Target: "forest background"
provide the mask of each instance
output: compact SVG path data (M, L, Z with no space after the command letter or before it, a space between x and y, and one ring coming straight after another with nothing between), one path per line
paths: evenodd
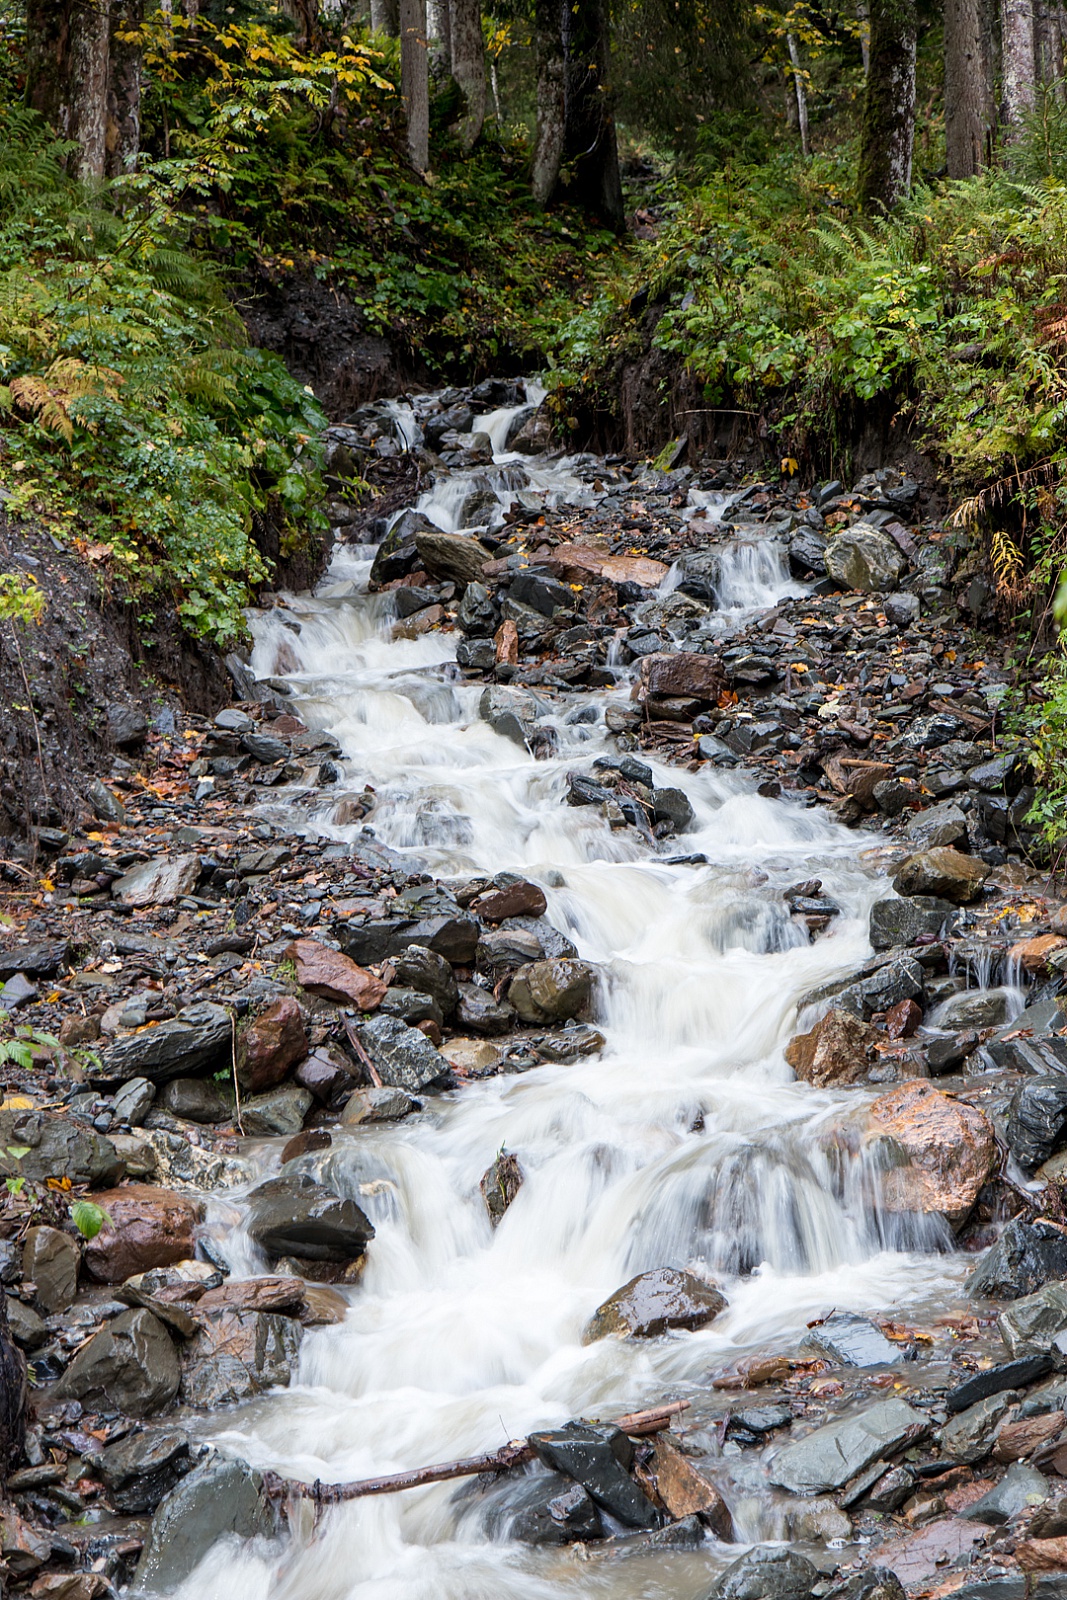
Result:
M981 533L1003 623L1016 632L1021 687L1014 716L1044 776L1040 815L1051 839L1067 833L1067 668L1063 646L1067 513L1067 14L1047 0L852 0L772 6L725 0L474 0L167 0L0 0L0 494L7 517L35 517L139 607L175 606L187 628L223 646L240 637L248 594L270 576L255 523L268 516L287 552L324 528L323 427L377 387L468 381L490 372L543 371L560 437L613 444L626 432L618 374L627 360L685 373L709 413L748 418L773 473L840 474L872 418L925 454L956 519ZM300 382L262 335L264 307L309 306L389 355L363 394ZM43 602L32 575L0 576L0 619L29 625ZM645 425L652 450L671 443L668 406Z

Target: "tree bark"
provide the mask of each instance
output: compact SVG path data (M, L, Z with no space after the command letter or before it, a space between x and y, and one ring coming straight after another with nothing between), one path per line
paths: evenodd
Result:
M1003 120L1008 130L1009 139L1017 136L1026 117L1034 110L1036 91L1036 46L1034 0L1001 0L1002 62L1003 83L1002 108Z
M864 78L868 76L870 65L870 14L868 0L857 0L856 11L861 51L861 55Z
M22 1452L25 1436L27 1393L27 1372L25 1358L14 1341L9 1329L6 1296L0 1293L0 1486L17 1462Z
M625 220L609 72L609 42L606 0L584 0L576 6L563 1L563 21L565 109L565 154L574 161L574 178L570 193L577 203L621 233Z
M77 144L70 166L75 175L84 179L102 178L105 172L110 15L109 0L32 0L26 12L27 103L44 116L59 136Z
M889 210L909 194L911 185L915 102L916 26L915 0L870 0L871 29L870 64L866 87L859 172L859 197L864 209L874 212Z
M803 157L807 158L810 153L808 111L805 86L796 37L791 31L787 36L787 41L791 63L797 112L797 120Z
M383 33L391 37L397 37L399 33L399 23L398 0L370 0L371 26L373 31Z
M141 116L142 64L141 44L127 37L139 29L142 18L141 0L114 0L111 37L107 103L106 174L111 178L135 171L139 152Z
M1064 52L1063 7L1054 0L1038 0L1036 16L1036 41L1037 76L1040 82L1048 88L1055 90L1057 99L1061 98L1059 91L1062 87L1064 76Z
M535 30L537 61L537 122L531 174L533 196L538 204L544 205L550 200L557 187L565 142L565 100L564 79L565 69L561 25L562 17L560 0L535 0Z
M451 69L452 52L450 0L427 0L427 34L431 71L435 77L447 77Z
M486 103L486 81L485 50L481 24L481 0L451 0L451 29L452 73L465 98L465 113L459 125L459 138L464 150L469 151L478 140L484 124Z
M428 54L426 31L426 0L399 0L399 21L401 48L401 75L402 95L407 121L407 136L409 155L413 165L420 172L426 172L429 164L429 121Z
M993 115L992 71L979 0L945 0L944 23L945 118L947 169L949 178L962 179L975 175L986 165Z

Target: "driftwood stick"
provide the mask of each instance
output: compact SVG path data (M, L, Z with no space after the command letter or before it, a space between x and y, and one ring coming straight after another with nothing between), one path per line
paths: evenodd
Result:
M312 1499L319 1505L327 1505L369 1496L391 1493L443 1481L487 1473L506 1471L533 1459L536 1452L527 1440L514 1440L498 1450L448 1462L407 1470L391 1475L343 1484L308 1483L285 1479L274 1473L264 1474L267 1492L273 1496L295 1495ZM672 1418L689 1408L689 1401L678 1401L619 1418L612 1424L628 1435L638 1437L661 1431L669 1427Z

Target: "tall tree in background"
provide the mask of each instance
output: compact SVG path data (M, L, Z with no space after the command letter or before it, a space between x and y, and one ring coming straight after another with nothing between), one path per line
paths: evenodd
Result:
M870 55L864 104L858 190L860 200L865 210L876 212L890 209L910 193L914 134L916 44L917 24L915 0L870 0Z
M560 0L534 0L534 27L537 69L536 98L536 127L531 176L534 198L542 205L549 201L557 186L565 143L565 70Z
M435 77L446 76L451 69L452 48L451 37L451 9L449 0L427 0L427 37L430 56L431 74Z
M26 12L26 102L43 115L61 138L73 141L77 148L71 162L72 172L81 179L101 179L107 170L120 170L109 162L109 142L121 155L122 170L127 170L136 158L140 115L140 68L133 45L120 50L118 59L112 63L112 18L109 0L30 0ZM114 133L109 141L109 99L114 109Z
M383 33L391 37L397 37L399 33L399 15L398 0L370 0L371 26L374 31Z
M621 231L625 222L612 94L609 79L609 38L606 0L563 0L564 85L565 89L565 155L574 162L574 176L569 195L583 208L601 217L607 225Z
M1009 139L1016 136L1026 118L1034 110L1036 95L1037 47L1034 0L1001 0L1002 68L1002 112Z
M950 178L960 179L973 176L987 164L994 116L990 43L983 0L944 0L944 98L947 170Z
M426 0L399 0L398 15L401 49L401 87L407 122L407 140L410 159L417 171L426 172L429 164L429 96Z
M460 143L468 152L479 138L484 124L486 104L486 73L485 48L481 24L481 0L451 0L451 55L452 73L465 98L465 113L459 125Z

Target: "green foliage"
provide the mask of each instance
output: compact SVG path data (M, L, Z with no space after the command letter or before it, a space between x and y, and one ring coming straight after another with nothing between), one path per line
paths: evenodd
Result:
M47 598L34 579L25 574L1 573L0 578L0 621L13 621L25 623L39 623L47 604Z
M25 1025L13 1026L9 1013L0 1009L0 1032L10 1030L9 1038L0 1038L0 1066L11 1063L27 1071L33 1067L36 1049L59 1050L59 1041L54 1036Z
M87 1241L95 1238L105 1225L113 1227L112 1217L102 1207L85 1199L79 1199L70 1206L69 1213L75 1228Z
M1062 647L1047 660L1043 679L1036 688L1039 698L1019 719L1019 730L1026 738L1040 787L1027 818L1028 822L1039 829L1045 842L1058 856L1062 856L1067 837L1067 654Z
M120 217L62 174L62 150L30 114L10 108L0 113L0 415L9 431L9 449L0 459L0 482L16 493L29 472L39 480L37 503L122 581L175 592L180 613L193 630L223 641L239 633L250 586L268 575L251 537L253 514L268 508L285 525L309 527L321 492L319 435L324 421L316 404L273 355L250 349L212 271L184 250L172 216L161 206Z

